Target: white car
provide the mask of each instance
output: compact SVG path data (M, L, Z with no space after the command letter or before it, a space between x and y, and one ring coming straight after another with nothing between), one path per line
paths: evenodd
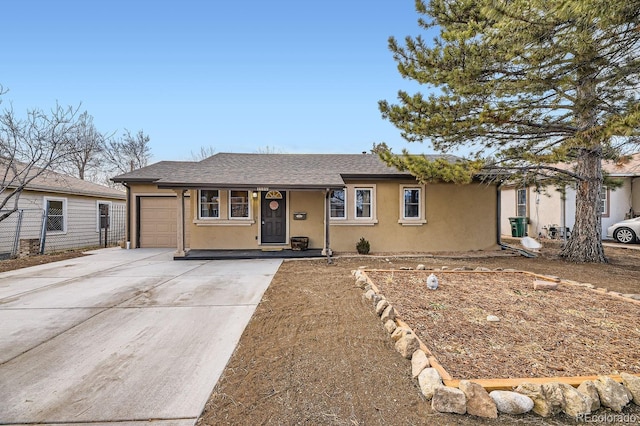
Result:
M635 218L621 221L607 228L607 236L614 238L618 242L626 244L636 242L640 242L640 216Z

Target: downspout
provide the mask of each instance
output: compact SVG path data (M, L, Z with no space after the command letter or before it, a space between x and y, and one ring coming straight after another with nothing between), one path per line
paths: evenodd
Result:
M325 253L327 257L327 263L329 264L333 263L331 257L332 253L330 247L330 205L331 189L327 188L325 196Z
M496 241L499 246L502 244L501 239L501 190L500 188L503 182L499 181L496 187L496 212L497 217L496 218Z
M126 202L127 202L126 217L126 238L127 248L129 248L131 240L131 207L132 209L131 202L131 192L130 188L128 184L122 181L123 186L125 186L127 195Z

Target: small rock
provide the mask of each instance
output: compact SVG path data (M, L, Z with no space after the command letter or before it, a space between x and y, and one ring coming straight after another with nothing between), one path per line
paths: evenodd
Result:
M534 290L553 290L557 289L558 285L558 283L557 282L553 282L540 280L534 280L533 286Z
M562 390L558 387L558 383L541 384L533 383L523 383L516 388L515 392L525 395L530 398L534 402L533 410L535 413L543 417L547 417L555 415L561 412L564 404L564 400Z
M544 275L545 279L550 281L557 282L559 283L561 280L559 277L551 275Z
M384 323L384 327L389 334L392 334L395 330L397 327L397 326L394 320L389 320Z
M601 407L599 395L593 381L589 380L583 382L578 386L577 390L591 399L591 403L590 409L592 413L596 411Z
M428 277L426 281L426 285L428 289L432 290L436 290L438 287L438 280L435 274L431 273Z
M362 289L364 289L367 284L368 284L367 279L362 276L360 276L356 279L355 284L356 286Z
M405 266L401 267L400 266L399 270L412 270L412 268L410 267L403 267Z
M459 389L463 391L466 397L467 411L468 414L480 417L493 419L497 418L497 407L495 403L484 388L479 384L471 382L467 380L461 380L459 383Z
M595 291L603 293L606 293L607 291L607 289L602 287L597 287L599 288L595 288Z
M478 267L474 269L477 271L488 272L492 270L486 267Z
M408 333L399 339L395 344L395 348L404 358L408 359L412 358L413 353L418 349L419 349L420 345L418 338L412 333Z
M640 377L636 376L626 373L621 373L620 376L621 376L623 385L628 389L632 396L632 400L636 405L640 405Z
M600 398L600 402L602 406L610 408L614 411L619 412L630 402L629 399L626 388L621 384L606 376L600 376L593 382L598 392Z
M626 294L623 296L634 300L640 300L640 294Z
M507 414L514 414L514 415L527 413L533 409L534 403L532 399L525 395L516 392L495 390L488 394L496 405L499 412Z
M424 351L417 349L413 354L411 359L412 373L412 378L417 378L424 368L430 367L430 363L428 357Z
M392 305L388 305L383 312L381 316L381 319L383 323L385 323L389 320L395 320L396 316L396 312Z
M505 269L501 267L498 267L493 270L495 271L502 271Z
M439 412L448 413L465 414L467 409L466 406L466 398L464 393L459 389L451 387L441 386L435 388L431 403L432 409Z
M512 268L507 268L503 270L505 271L503 272L517 272L517 270Z
M379 301L378 302L375 309L377 315L380 316L381 316L385 309L389 306L389 302L385 299L383 299Z
M378 293L377 293L373 296L372 300L374 309L380 301L384 299L384 298L385 297Z
M393 332L391 336L392 340L396 342L406 335L408 334L412 334L412 332L410 328L406 327L397 327Z
M499 322L500 320L501 319L497 316L493 315L488 315L486 319L489 322Z
M444 271L446 270L449 270L449 267L447 266L443 266L439 269Z
M562 392L564 401L562 411L569 416L575 418L581 415L590 414L592 403L591 398L570 385L563 383L559 383L559 386Z
M418 383L421 391L424 396L428 400L432 398L436 387L443 386L442 380L439 374L436 369L432 368L424 368L418 377Z
M375 295L376 294L373 290L369 289L364 294L364 298L367 300L371 301Z
M416 270L425 270L426 268L427 267L423 264L419 264L416 266Z

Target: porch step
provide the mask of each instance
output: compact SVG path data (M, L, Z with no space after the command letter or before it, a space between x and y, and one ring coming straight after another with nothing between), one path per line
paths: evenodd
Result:
M283 250L283 247L261 247L261 251L266 252L278 252Z

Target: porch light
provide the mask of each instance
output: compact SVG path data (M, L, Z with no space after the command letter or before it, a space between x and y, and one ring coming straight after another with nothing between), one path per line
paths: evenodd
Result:
M252 193L252 197L255 199L259 198L258 197L258 192L254 191Z

